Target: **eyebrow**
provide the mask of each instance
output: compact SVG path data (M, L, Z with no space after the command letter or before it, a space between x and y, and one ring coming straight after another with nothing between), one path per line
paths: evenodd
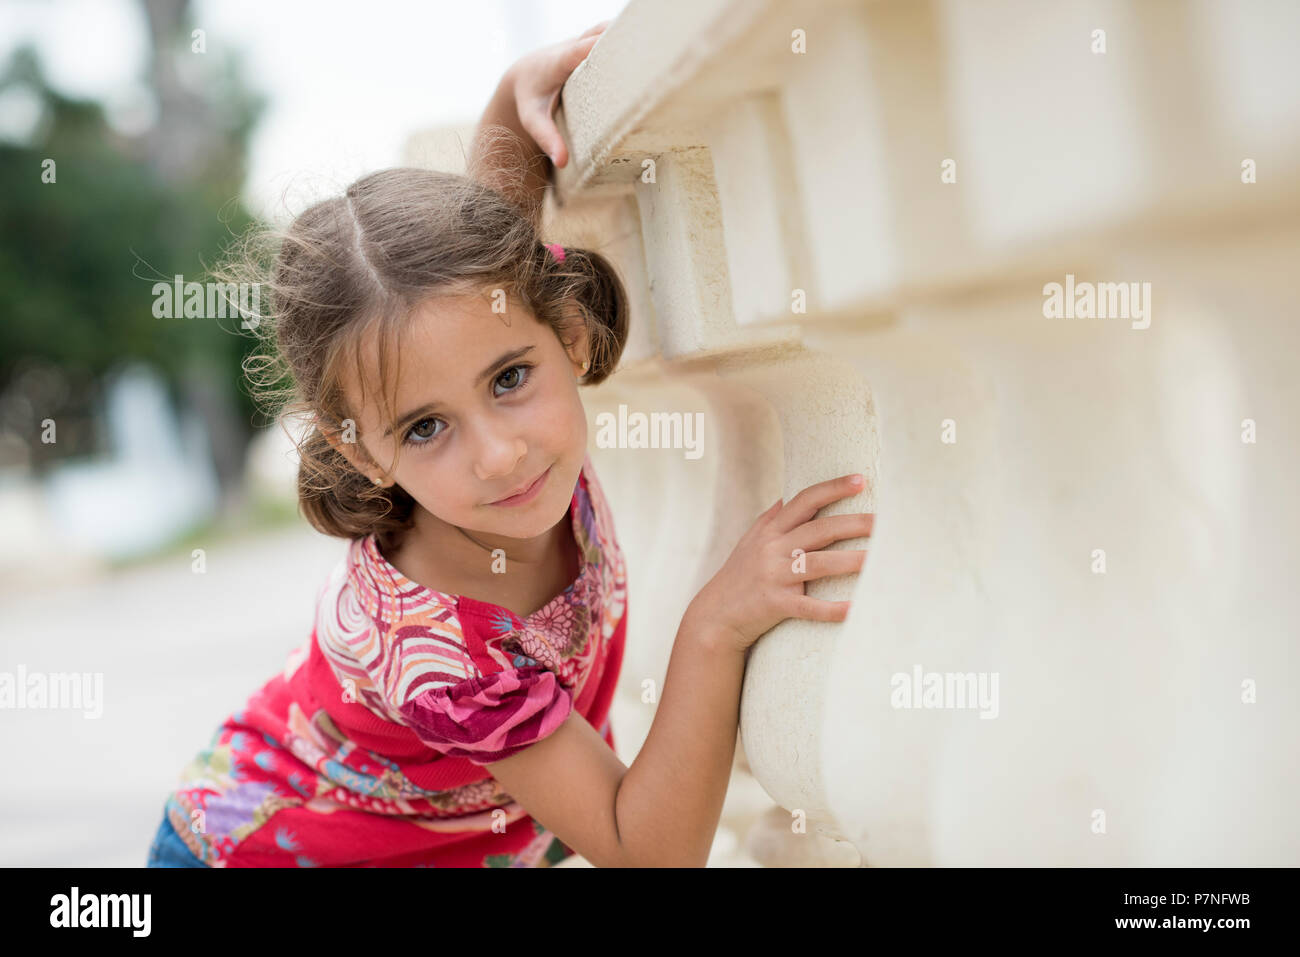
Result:
M532 345L503 354L487 366L479 375L474 386L480 385L498 369L506 363L522 357L534 349ZM396 428L400 429L414 418L436 410L440 407L440 403L434 401L409 411L399 417ZM385 439L395 430L390 426L384 433Z

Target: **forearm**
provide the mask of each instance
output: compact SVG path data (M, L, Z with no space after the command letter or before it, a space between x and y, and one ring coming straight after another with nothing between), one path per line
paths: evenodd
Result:
M549 183L550 160L521 125L513 89L514 77L512 67L501 79L476 128L467 165L467 175L507 195L535 226L539 225L544 192ZM502 135L501 127L513 136Z
M614 802L620 842L629 860L640 866L704 866L716 832L732 768L739 715L739 701L746 654L725 643L713 629L687 612L677 633L655 718L645 742L619 785Z

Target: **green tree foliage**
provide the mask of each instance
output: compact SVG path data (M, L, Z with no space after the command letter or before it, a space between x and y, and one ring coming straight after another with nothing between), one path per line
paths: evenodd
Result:
M44 114L31 141L0 146L0 396L11 386L15 373L35 360L57 366L71 385L67 401L70 414L98 399L96 384L104 373L126 360L142 360L159 369L177 395L182 378L196 363L210 367L229 388L247 436L260 421L241 385L240 362L254 344L250 334L239 329L239 319L158 319L153 314L153 283L179 275L204 283L207 269L231 240L251 223L251 216L239 201L246 142L264 103L241 86L236 63L227 60L202 95L209 101L202 125L215 134L200 163L183 176L161 174L157 158L168 142L166 127L137 138L122 137L109 126L99 103L69 99L47 86L34 52L23 47L0 73L0 93L17 86L36 94ZM55 182L43 182L44 161L55 161ZM93 448L69 449L60 434L61 455L93 452ZM0 424L17 431L20 423Z

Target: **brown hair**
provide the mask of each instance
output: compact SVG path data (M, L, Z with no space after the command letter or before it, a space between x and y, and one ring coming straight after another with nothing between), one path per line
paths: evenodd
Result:
M253 396L271 417L305 414L309 427L295 442L299 452L298 492L301 510L313 528L333 537L358 538L375 532L386 546L412 525L414 501L401 487L380 488L329 444L320 428L329 428L341 437L344 420L358 418L345 402L340 377L344 362L354 361L365 402L360 343L372 326L379 333L379 379L389 383L387 356L412 310L433 296L456 296L502 288L572 348L575 316L565 313L566 299L576 303L591 348L584 384L598 384L614 371L628 335L628 306L624 287L610 261L594 250L566 247L561 262L544 246L530 217L504 193L468 176L415 168L393 168L366 175L348 186L344 195L317 202L298 215L286 231L257 226L214 274L224 282L260 282L262 316L253 329L265 349L243 361ZM392 420L392 403L382 405Z

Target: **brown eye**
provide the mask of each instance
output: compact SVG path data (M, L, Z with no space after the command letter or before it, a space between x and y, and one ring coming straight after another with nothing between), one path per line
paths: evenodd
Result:
M497 395L505 395L522 391L528 387L531 377L532 366L525 364L512 367L501 374L496 380L496 384L504 390ZM510 384L503 383L507 379L514 379Z
M433 426L441 420L434 418L426 418L417 422L408 432L405 441L410 444L422 444L437 436L441 430L437 432L432 431Z

